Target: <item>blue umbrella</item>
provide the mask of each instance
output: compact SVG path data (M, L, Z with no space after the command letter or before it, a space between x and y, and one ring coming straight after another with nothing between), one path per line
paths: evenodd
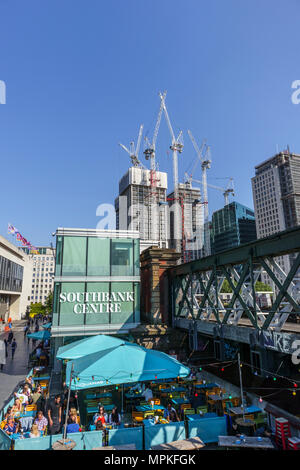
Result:
M42 341L50 339L51 335L51 334L48 330L44 330L42 331L35 332L33 333L27 334L27 337L33 339L38 340L42 340Z
M125 342L123 340L118 338L100 334L98 335L89 337L69 344L65 346L60 347L57 352L56 359L77 359L83 356L104 350L113 347L117 346Z
M46 329L50 329L52 325L52 323L50 322L45 324L44 325L43 323L42 328Z
M116 384L130 383L180 377L185 377L190 373L190 369L184 366L178 361L165 353L144 348L130 343L123 342L114 347L93 353L68 362L66 370L66 382L70 384L70 374L73 365L71 388L73 390L79 390Z

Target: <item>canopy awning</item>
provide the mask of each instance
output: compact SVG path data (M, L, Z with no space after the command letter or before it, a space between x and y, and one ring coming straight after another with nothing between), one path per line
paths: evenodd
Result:
M47 330L42 330L44 331L40 331L32 333L27 334L27 337L32 339L44 341L51 338L51 333Z
M73 364L73 369L71 387L72 390L79 390L116 384L131 383L142 381L148 381L180 377L185 377L190 373L190 369L172 357L162 352L144 348L135 344L127 343L123 341L122 343L104 350L83 356L77 359L71 360L67 363L66 374L66 383L70 384L70 375Z
M122 339L101 334L93 336L79 340L64 346L60 347L57 352L56 359L77 359L83 356L101 351L109 348L117 346L124 343Z

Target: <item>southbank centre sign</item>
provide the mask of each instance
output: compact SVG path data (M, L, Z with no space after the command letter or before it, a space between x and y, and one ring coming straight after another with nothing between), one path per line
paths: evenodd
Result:
M134 292L70 292L66 293L62 292L59 297L59 303L68 303L73 304L73 312L76 314L118 313L122 313L122 305L126 302L134 302Z

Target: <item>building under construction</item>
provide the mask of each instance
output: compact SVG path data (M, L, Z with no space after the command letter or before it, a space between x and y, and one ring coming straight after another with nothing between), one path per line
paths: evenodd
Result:
M182 256L180 261L187 262L203 257L204 241L204 206L201 202L201 194L199 188L193 188L191 183L178 183L178 190L179 218L181 226L177 237L174 228L174 212L172 208L175 204L175 199L174 192L170 193L167 198L169 206L169 215L170 237L169 247L181 252Z
M168 208L166 202L167 180L167 173L145 169L138 167L131 167L121 179L119 183L119 196L115 199L116 221L116 228L122 230L136 230L140 232L140 245L141 251L150 246L157 246L161 248L168 248Z

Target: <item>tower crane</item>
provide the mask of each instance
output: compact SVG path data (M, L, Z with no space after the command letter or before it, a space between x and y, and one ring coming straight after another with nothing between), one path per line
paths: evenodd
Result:
M139 152L140 148L142 135L143 129L143 123L140 127L136 146L135 148L135 144L132 140L130 143L130 147L129 149L124 145L120 143L119 144L129 155L132 163L134 167L138 167L143 168L145 169L144 165L141 163L138 157Z
M211 164L210 151L210 147L206 145L205 139L202 144L200 150L196 141L193 136L190 130L188 130L188 133L193 145L200 162L201 162L202 176L203 193L204 209L204 256L210 255L210 248L209 225L209 210L208 203L207 180L207 169L210 169ZM192 178L196 165L195 163L190 179ZM203 157L204 148L206 146L205 154Z
M159 217L157 201L156 200L158 195L156 189L157 183L158 181L156 173L157 168L156 157L156 142L160 126L163 109L163 105L161 101L158 115L155 126L153 137L151 143L147 136L145 137L146 147L144 153L146 160L150 160L150 191L148 195L148 205L149 209L148 214L148 221L149 239L152 240L160 239L159 226ZM165 98L167 93L165 91L162 96ZM166 217L166 210L165 212L165 219Z
M147 136L145 138L146 146L146 150L145 148L144 153L146 160L150 159L150 164L151 170L155 171L156 169L155 152L156 142L160 125L163 109L163 101L161 101L160 107L155 127L152 142L151 144ZM162 96L164 100L167 92L165 91Z
M179 240L180 242L179 229L179 209L178 176L178 153L182 153L183 149L182 132L181 130L176 138L172 127L168 113L165 102L165 96L160 93L160 97L168 127L171 135L171 139L172 139L170 148L173 153L173 171L174 193L175 206L174 215L174 233L175 245L176 251L182 251L178 248L180 247Z
M224 205L226 206L229 202L229 194L232 194L232 196L235 196L234 188L233 183L233 178L229 178L229 180L228 184L226 188L221 187L210 184L207 184L208 187L219 190L223 192L224 200ZM189 182L193 181L194 182L201 184L203 184L203 182L190 177L189 176L187 173L185 175Z

